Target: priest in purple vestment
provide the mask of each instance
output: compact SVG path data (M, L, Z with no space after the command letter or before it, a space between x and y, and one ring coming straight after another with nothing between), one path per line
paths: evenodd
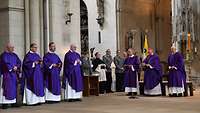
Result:
M129 93L126 95L130 96L133 95L137 95L137 94L139 90L138 72L140 63L138 56L137 56L133 54L133 50L132 49L128 49L127 54L128 52L128 57L125 59L124 64L125 73L124 78L124 82L125 92Z
M23 62L22 71L23 69L22 78L22 83L23 99L23 103L29 105L33 105L42 103L46 102L45 101L44 95L45 97L44 90L44 81L43 76L42 63L42 59L37 52L37 44L34 43L30 45L30 50L25 56Z
M148 56L144 59L143 63L144 69L144 93L145 95L156 96L161 95L161 87L162 73L162 69L160 64L160 60L157 54L153 53L153 49L151 48L149 48L148 51Z
M168 59L169 71L168 82L169 88L169 92L170 96L182 96L185 90L184 85L185 87L186 81L186 74L185 70L184 61L183 57L180 52L176 51L176 47L174 46L172 46L171 49L171 53L169 55Z
M45 54L43 58L44 67L44 71L45 87L45 100L49 102L57 102L61 100L61 91L60 76L60 72L62 67L62 63L59 57L55 52L56 50L56 46L54 42L50 42L49 45L49 52Z
M8 43L6 47L6 50L2 53L0 57L1 65L1 71L2 75L0 89L0 104L3 104L2 109L9 107L6 105L10 104L15 107L17 95L17 82L19 77L21 65L21 62L18 56L14 52L14 46L9 43Z
M81 66L80 56L76 51L76 46L72 44L70 47L70 50L65 54L64 63L64 69L63 82L62 86L64 89L64 99L70 101L81 101L83 88L83 73L82 75L80 64Z

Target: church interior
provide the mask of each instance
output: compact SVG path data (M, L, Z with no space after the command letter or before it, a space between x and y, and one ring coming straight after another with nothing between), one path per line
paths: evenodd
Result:
M42 57L48 52L50 42L56 43L56 53L60 58L63 63L65 62L66 52L70 51L72 45L76 45L78 54L82 57L86 56L91 63L98 53L102 56L101 60L108 50L113 59L118 55L123 56L126 51L127 54L131 47L135 54L143 63L144 53L144 49L150 48L159 56L159 61L162 69L161 88L162 96L145 96L144 91L144 77L145 71L139 69L137 81L139 95L130 99L124 91L117 91L118 84L116 74L117 67L112 62L111 69L112 76L111 85L112 93L100 94L99 89L100 87L98 73L94 72L91 74L86 73L83 77L83 83L84 87L82 100L79 102L69 102L64 100L62 89L61 92L61 101L53 104L45 103L31 106L23 105L23 98L20 94L20 85L17 86L17 98L16 103L20 103L20 107L16 107L7 109L2 109L1 98L0 99L0 113L32 113L36 112L41 113L53 113L57 112L62 113L125 113L145 113L149 112L158 113L199 113L200 95L200 46L199 42L200 38L199 32L200 28L200 0L0 0L0 55L6 50L6 44L10 43L16 48L14 52L18 55L21 62L30 50L30 45L35 42L38 47L38 54ZM169 57L172 47L173 47L182 54L186 76L185 81L186 87L182 97L171 97L168 89L169 61ZM62 78L65 72L62 68L59 76ZM0 97L3 93L1 91L1 80L2 76L0 76ZM124 83L120 83L121 87ZM147 48L145 47L147 43ZM140 66L142 67L142 62Z

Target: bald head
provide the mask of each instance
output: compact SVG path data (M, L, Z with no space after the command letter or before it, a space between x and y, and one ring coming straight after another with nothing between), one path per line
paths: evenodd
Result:
M133 49L131 48L129 48L127 52L128 56L132 56L133 54Z
M14 46L10 43L7 43L6 46L6 51L11 52L15 51L14 50Z
M174 53L176 52L176 47L174 46L171 47L171 52Z
M75 51L76 51L76 47L77 49L76 45L72 44L70 46L70 50Z

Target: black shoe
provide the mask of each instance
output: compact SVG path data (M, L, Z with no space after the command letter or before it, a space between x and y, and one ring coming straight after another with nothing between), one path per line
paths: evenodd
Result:
M16 103L15 104L11 104L11 107L20 107L21 105Z
M2 107L2 109L8 109L8 105L7 104L3 104Z
M54 101L46 101L47 104L54 104Z
M129 99L138 99L138 97L136 96L130 96Z
M110 91L106 91L106 93L115 93L113 91L109 90Z
M74 102L76 100L72 99L69 99L66 101L70 102Z
M180 93L179 92L178 97L182 97L182 93Z
M83 100L81 99L75 99L73 100L81 102Z
M172 93L172 97L177 97L177 94L174 93L173 95Z
M127 95L126 93L126 96L131 96L133 94L130 92L129 91Z
M126 95L129 96L133 96L137 95L137 92L130 92Z
M47 104L55 104L61 102L59 101L46 101Z
M137 95L137 92L133 92L132 95Z
M104 92L99 92L99 94L104 94Z
M37 103L39 104L35 104L38 106L42 105L44 103Z
M109 90L110 91L106 91L106 93L115 93L113 91Z

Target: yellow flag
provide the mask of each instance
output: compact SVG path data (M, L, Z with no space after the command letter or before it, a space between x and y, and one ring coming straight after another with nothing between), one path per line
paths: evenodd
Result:
M147 56L148 52L148 44L147 35L145 35L144 45L143 50L143 57L145 58Z

